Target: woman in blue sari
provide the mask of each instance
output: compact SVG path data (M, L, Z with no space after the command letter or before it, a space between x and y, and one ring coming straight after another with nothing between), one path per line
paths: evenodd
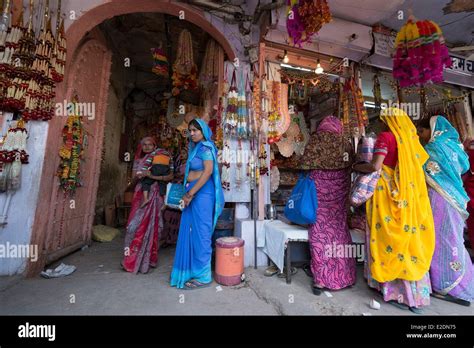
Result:
M461 175L469 169L469 160L459 139L459 134L446 118L437 115L419 123L418 130L421 141L426 144L425 149L430 156L424 167L426 175L426 181L429 186L429 195L435 224L436 242L435 249L430 268L430 276L435 297L459 304L469 306L474 299L474 270L468 253L464 245L463 231L468 214L466 209L469 198L463 186Z
M178 288L193 289L209 286L212 282L211 263L212 249L211 245L212 235L218 218L222 212L224 205L224 196L219 173L217 157L217 149L211 138L212 132L208 125L201 119L195 119L190 122L188 129L190 137L188 156L186 166L184 182L186 193L183 199L185 206L182 214L173 269L171 275L170 285Z

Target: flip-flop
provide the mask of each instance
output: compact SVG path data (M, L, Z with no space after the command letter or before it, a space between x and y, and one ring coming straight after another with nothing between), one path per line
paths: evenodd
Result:
M186 290L194 290L196 289L210 287L211 285L211 283L202 283L196 280L191 280L187 282L186 281L184 288Z
M317 286L312 285L312 291L314 295L320 296L322 293L323 289L321 288L315 287Z
M471 302L464 300L456 298L448 294L447 295L443 295L438 293L432 293L432 296L437 298L440 299L454 303L464 306L469 307L471 304Z
M423 310L423 309L415 307L409 307L409 309L412 313L417 314L419 315L424 313Z
M396 307L403 310L407 310L410 308L407 305L400 303L399 302L394 300L387 301L389 302L387 303L391 304Z

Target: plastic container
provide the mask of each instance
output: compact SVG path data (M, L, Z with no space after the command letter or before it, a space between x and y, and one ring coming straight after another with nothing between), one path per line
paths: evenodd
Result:
M244 240L237 237L224 237L217 239L216 244L215 279L219 284L227 286L239 285L243 279L244 267Z
M233 236L233 229L216 229L213 234L212 239L212 247L213 251L215 248L217 238L218 239L224 237L229 237Z

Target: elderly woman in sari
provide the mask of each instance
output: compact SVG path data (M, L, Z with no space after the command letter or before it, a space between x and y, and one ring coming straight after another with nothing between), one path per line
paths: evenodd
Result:
M435 297L463 305L469 306L474 298L474 271L472 263L464 244L463 232L468 213L466 209L469 198L463 187L461 175L469 170L469 160L459 139L459 134L446 118L439 116L434 116L419 123L418 130L420 136L430 157L424 166L426 174L426 180L429 186L429 195L434 218L436 237L436 244L430 271L431 282Z
M402 309L408 309L417 314L423 313L421 307L429 305L431 291L429 270L435 244L434 223L427 190L423 168L429 156L423 148L416 133L416 128L406 113L400 109L389 108L382 111L380 118L386 128L378 136L375 146L372 162L353 166L354 170L365 173L370 173L382 169L381 176L377 183L373 196L366 203L368 231L367 240L367 256L368 266L366 270L369 286L382 292L384 300Z
M212 132L206 123L200 119L195 119L190 122L188 129L190 136L189 148L184 181L186 193L183 199L185 206L182 214L175 257L170 284L174 286L188 290L209 286L212 282L211 263L212 249L211 242L216 223L224 207L224 198L217 161L217 149L212 139Z
M156 267L158 256L158 241L160 232L161 220L161 212L164 198L160 193L159 181L166 182L173 179L173 174L162 176L154 176L148 171L141 171L153 156L168 156L172 164L171 157L167 151L163 149L156 148L156 141L151 137L146 137L141 140L138 146L135 156L133 170L133 185L136 185L129 217L126 229L124 252L124 257L121 264L124 270L136 274L139 272L143 273L147 273L150 267ZM141 180L145 177L152 179L156 181L149 189L148 204L143 205L143 190ZM171 164L169 173L173 172Z
M311 169L310 177L315 183L318 198L317 221L309 227L309 237L311 256L311 270L313 277L312 291L316 295L320 295L323 289L336 290L354 285L356 280L356 255L333 255L334 250L351 250L352 241L349 231L347 219L349 205L348 202L350 186L350 168L354 155L351 144L348 140L344 139L342 122L334 116L328 116L321 121L317 129L316 135L312 137L306 148L304 156L300 164L300 169Z

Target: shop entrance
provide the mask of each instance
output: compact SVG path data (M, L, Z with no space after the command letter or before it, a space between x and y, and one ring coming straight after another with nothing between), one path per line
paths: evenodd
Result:
M67 31L68 45L66 81L57 87L57 102L68 100L77 95L80 101L95 103L95 118L82 120L88 144L81 167L82 187L78 188L74 198L65 195L58 185L58 178L55 174L59 163L58 152L62 144L61 134L66 119L56 118L49 124L48 141L40 188L41 201L38 205L30 243L39 245L41 256L37 262L28 264L27 275L33 276L39 273L45 265L90 243L93 223L105 223L105 208L116 203L117 194L122 197L129 181L134 150L140 137L146 135L163 136L158 126L166 119L167 106L163 99L169 99L171 92L171 79L154 80L150 75L153 64L152 48L161 47L165 53L170 48L175 50L179 33L168 32L175 46L168 47L166 40L151 40L147 42L133 40L133 28L126 29L127 23L153 22L153 16L172 16L176 22L175 31L186 27L198 40L194 41L195 63L200 68L207 42L212 36L222 47L228 60L233 60L235 56L229 44L222 34L205 19L202 13L185 5L152 1L140 1L142 6L135 6L131 3L118 7L114 1L97 7L76 21ZM114 35L118 32L129 38L128 42L114 42ZM169 138L175 152L179 151L174 134ZM199 105L200 101L189 94L187 103ZM136 52L133 45L149 46L146 51ZM180 11L185 11L186 21L176 19ZM176 52L167 58L171 68ZM150 32L144 39L152 38L159 33ZM143 13L135 14L135 8L140 8ZM126 16L139 16L130 20ZM136 70L126 69L134 65Z

